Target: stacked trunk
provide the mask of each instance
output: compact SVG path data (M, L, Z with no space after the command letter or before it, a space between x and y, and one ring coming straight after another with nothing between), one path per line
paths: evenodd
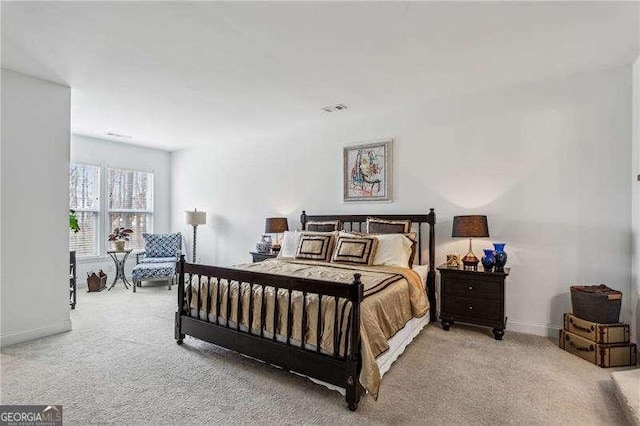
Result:
M570 313L564 313L564 329L559 332L559 347L600 367L613 367L635 365L637 358L637 350L636 345L630 342L630 332L629 325L621 323L602 324L582 319Z

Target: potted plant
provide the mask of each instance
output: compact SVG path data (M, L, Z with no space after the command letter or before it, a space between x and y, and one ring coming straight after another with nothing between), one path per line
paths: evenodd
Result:
M108 241L113 242L115 250L120 251L124 251L126 242L129 241L129 237L133 232L133 230L128 228L119 227L114 229L112 233L108 237Z
M75 233L79 233L80 229L78 221L75 210L70 209L69 212L69 228Z

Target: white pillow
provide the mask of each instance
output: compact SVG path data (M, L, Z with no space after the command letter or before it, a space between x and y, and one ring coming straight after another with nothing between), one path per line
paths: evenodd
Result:
M281 242L281 249L279 253L278 252L278 257L287 258L295 258L298 247L302 233L296 230L294 231L285 231L283 238Z
M403 234L395 233L397 234L354 234L357 235L370 235L375 236L378 240L378 244L373 264L375 266L393 266L409 268L409 262L411 255L413 242ZM347 236L354 235L344 231L340 231L339 236Z
M412 241L402 234L379 234L375 236L378 238L378 246L374 260L374 265L379 265L396 266L405 268L409 268L409 262L411 255Z
M419 275L422 281L423 285L425 285L426 287L427 278L429 270L429 265L414 265L412 269L415 272Z

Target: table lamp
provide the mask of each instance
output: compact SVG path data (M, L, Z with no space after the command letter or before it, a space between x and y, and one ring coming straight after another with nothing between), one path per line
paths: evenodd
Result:
M488 228L487 217L482 215L468 215L464 216L455 216L453 219L452 238L469 238L469 252L461 259L465 269L476 270L479 260L472 251L472 238L477 237L475 238L489 237L489 232Z
M185 220L186 224L193 226L193 243L192 262L196 264L196 240L197 226L206 224L206 212L201 211L197 211L195 208L194 211L185 211Z
M265 224L265 233L270 234L276 234L276 241L274 245L273 243L272 250L277 253L281 247L279 241L278 234L283 233L288 230L288 223L287 218L267 218Z

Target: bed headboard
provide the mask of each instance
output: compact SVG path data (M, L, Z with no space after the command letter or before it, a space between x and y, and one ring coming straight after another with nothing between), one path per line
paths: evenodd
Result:
M431 321L435 322L437 318L436 307L435 278L435 231L436 215L432 207L428 214L378 214L356 215L309 215L303 210L300 219L302 230L306 230L306 223L310 221L317 221L340 220L343 225L343 229L347 231L356 231L361 232L366 229L366 221L368 217L374 217L389 220L410 220L412 224L412 231L417 233L418 243L418 263L422 265L422 241L424 225L428 225L428 262L429 270L427 280L427 292L430 304L430 311Z

